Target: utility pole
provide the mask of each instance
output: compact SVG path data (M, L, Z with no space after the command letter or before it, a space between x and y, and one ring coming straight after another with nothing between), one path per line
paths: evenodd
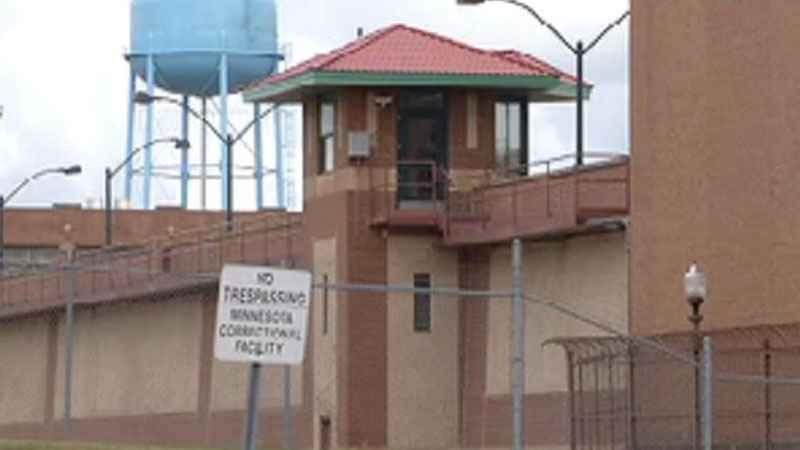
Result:
M572 45L557 28L545 20L534 8L520 0L456 0L457 5L479 5L490 1L507 3L525 10L531 15L543 26L549 29L556 38L569 50L576 56L576 74L577 78L576 89L576 151L575 158L577 166L582 166L584 162L584 101L585 97L584 62L584 56L592 50L614 27L618 26L630 16L630 11L626 11L616 20L608 25L586 46L579 40L576 45Z
M712 450L713 444L713 375L712 342L710 337L706 336L703 342L704 351L703 366L703 383L704 387L703 392L703 450Z
M513 308L513 340L514 344L513 355L513 383L512 387L513 407L513 450L524 450L524 392L525 372L524 350L525 343L524 339L525 313L523 291L522 258L522 243L520 239L515 239L512 246L513 296L512 300Z

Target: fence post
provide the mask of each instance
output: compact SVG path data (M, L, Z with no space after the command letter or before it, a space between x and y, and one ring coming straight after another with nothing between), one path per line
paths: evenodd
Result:
M764 385L765 415L765 450L772 450L772 397L771 384L769 380L772 376L772 358L770 341L768 339L764 341L764 374L767 382Z
M628 412L628 431L626 437L629 449L636 449L638 444L637 445L636 426L637 427L635 385L636 381L635 376L635 371L636 367L635 360L636 354L633 345L629 340L628 347L628 388L627 392L628 396L627 400L628 406L627 410Z
M712 349L712 344L711 337L706 336L703 341L703 406L702 410L703 416L703 446L704 450L712 450L713 444L713 372Z
M578 360L577 365L578 393L578 409L577 418L578 432L580 436L578 440L580 447L584 448L588 442L586 426L587 423L584 405L584 392L585 394L583 383L583 361Z
M600 370L600 365L599 360L593 363L594 369L594 382L595 386L594 397L595 402L594 419L594 440L596 448L602 448L603 444L601 441L601 405L600 399L601 395Z
M612 450L616 448L616 420L617 418L615 392L615 384L614 373L615 375L614 357L613 353L608 356L608 368L609 372L608 376L609 402L610 404L607 410L611 411L609 423L610 431L610 442Z
M69 436L71 426L72 404L73 364L75 334L74 329L74 307L77 299L78 283L78 273L77 268L72 262L67 267L69 275L69 291L67 298L65 324L65 364L64 399L64 430L65 436Z
M567 354L567 370L569 399L570 427L570 450L577 450L577 444L576 435L577 431L576 422L576 408L574 370L574 355L572 351L568 349Z
M522 258L523 254L521 239L514 239L512 249L513 285L513 326L514 344L513 371L513 450L521 450L525 449L524 440L524 369L524 335L525 313L523 293Z
M285 450L290 450L294 448L293 429L293 410L291 397L292 393L291 376L291 366L287 365L284 368L284 393L283 416L283 446Z
M257 433L258 411L260 393L261 375L262 366L258 363L253 363L250 367L250 379L249 388L247 417L244 444L244 450L256 450L256 445L255 438Z

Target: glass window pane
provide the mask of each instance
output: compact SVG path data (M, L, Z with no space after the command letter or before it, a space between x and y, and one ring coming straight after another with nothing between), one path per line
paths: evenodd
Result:
M495 163L497 167L505 167L507 159L507 146L508 142L507 135L507 104L503 103L496 103L495 110L495 135L496 139L495 154Z
M439 91L406 91L400 97L400 107L404 109L438 109L444 107L444 94Z
M329 134L334 132L335 115L335 111L333 103L326 102L321 105L321 121L320 132L322 135Z
M414 329L418 332L430 332L432 327L431 312L431 298L430 294L414 294ZM431 283L430 274L414 274L414 284L415 288L431 288Z
M324 171L330 171L334 169L335 157L335 139L331 136L324 139Z
M519 151L521 147L522 137L522 123L521 105L518 103L513 103L509 105L508 114L508 147L513 150ZM518 161L518 159L513 161Z
M526 123L524 121L527 104L523 101L496 102L496 119L495 123L496 131L496 166L500 169L517 169L521 163L522 157L522 153L526 145L524 140Z
M437 155L443 152L442 147L438 134L437 125L441 125L437 119L411 117L408 119L408 125L407 142L400 148L399 155L399 159L407 161L420 161L435 160Z

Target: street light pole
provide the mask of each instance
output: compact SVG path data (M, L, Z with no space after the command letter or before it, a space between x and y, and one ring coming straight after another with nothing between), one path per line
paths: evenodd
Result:
M233 163L234 157L233 148L235 144L234 138L231 134L228 134L225 140L226 150L229 156L225 159L227 163L226 168L228 183L228 188L226 191L227 198L225 215L226 227L227 231L232 231L233 227L233 185L234 181L233 174Z
M631 11L626 11L616 20L608 25L586 47L581 40L574 47L556 27L546 21L542 17L533 7L519 0L456 0L457 5L479 5L490 1L507 3L523 9L530 14L543 26L549 29L562 44L576 56L576 74L577 80L576 91L576 166L584 165L584 102L585 94L584 90L586 85L584 78L584 56L589 52L604 38L607 33L627 19Z
M583 57L585 53L584 46L582 41L578 41L575 50L577 60L576 62L577 82L576 105L576 166L582 166L584 162L584 134L583 130L584 126L584 88Z
M233 227L233 185L234 183L233 172L234 147L256 124L275 110L274 106L266 110L262 113L258 115L251 121L236 135L228 134L224 134L203 115L179 101L170 97L151 95L145 92L137 92L134 97L134 101L139 104L147 105L157 101L161 101L185 107L187 112L203 123L224 144L228 155L225 169L228 180L228 188L225 193L227 204L225 210L225 221L227 230L231 231Z
M702 433L701 426L701 361L700 357L702 344L701 325L703 318L700 309L704 302L707 296L707 287L706 276L698 264L692 263L684 278L684 283L686 298L691 308L691 314L688 319L692 325L693 336L692 337L694 369L694 417L693 450L699 450L701 442Z
M5 240L4 236L5 228L4 224L5 220L5 205L9 202L26 186L30 183L44 176L52 174L61 174L67 176L76 175L82 173L82 167L79 165L71 165L73 166L50 168L42 170L27 178L22 181L7 195L0 195L0 275L5 274Z
M113 175L112 170L108 167L106 167L105 172L105 242L106 246L111 246L113 238L112 233L112 181Z
M112 181L113 177L135 157L138 153L155 145L161 143L173 143L176 149L179 149L185 152L191 145L186 139L174 138L166 138L156 139L141 146L129 153L125 160L112 170L109 166L105 170L105 242L106 246L111 246L113 242L113 206Z

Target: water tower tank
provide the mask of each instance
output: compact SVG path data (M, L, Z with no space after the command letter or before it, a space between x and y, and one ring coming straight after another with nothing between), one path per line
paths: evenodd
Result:
M133 0L131 19L131 62L139 77L146 79L147 60L146 55L151 54L154 58L156 84L167 91L184 95L203 97L219 95L219 67L222 54L227 54L230 91L234 91L250 83L273 73L276 67L277 41L277 27L275 0Z

